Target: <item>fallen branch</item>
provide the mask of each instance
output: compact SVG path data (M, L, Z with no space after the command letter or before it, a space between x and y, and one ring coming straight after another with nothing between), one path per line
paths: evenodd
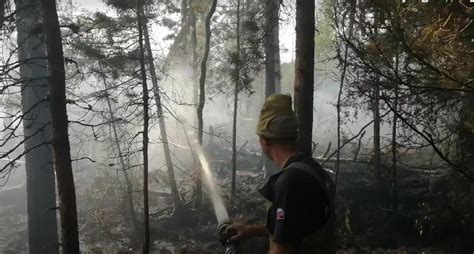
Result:
M451 161L446 155L442 153L440 149L436 146L436 142L434 141L429 133L424 133L416 128L416 126L411 123L403 116L396 110L395 110L387 99L385 95L386 94L382 94L382 98L391 111L392 112L405 124L411 129L419 135L426 141L431 145L434 150L442 160L443 160L453 169L458 172L472 183L474 182L474 177L466 170L461 166Z
M333 156L337 154L339 150L341 150L344 146L348 144L360 136L364 132L366 128L372 124L374 120L372 120L369 122L361 128L357 134L351 138L347 140L339 147L328 157L327 156L326 160L321 163L321 166L324 166ZM383 115L380 116L382 117L386 116L390 111L386 111Z

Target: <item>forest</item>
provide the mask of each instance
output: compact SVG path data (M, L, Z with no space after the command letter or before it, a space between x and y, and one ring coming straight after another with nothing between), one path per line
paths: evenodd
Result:
M269 238L253 238L239 241L236 253L222 239L222 221L264 224L267 220L267 202L258 190L281 168L263 154L255 128L265 99L273 94L290 94L298 122L298 150L313 157L331 177L336 189L330 198L335 210L335 220L329 225L331 253L346 254L383 253L472 254L474 249L474 4L472 0L67 0L0 0L0 38L2 55L0 59L0 254L56 254L145 253L183 254L202 253L269 254Z

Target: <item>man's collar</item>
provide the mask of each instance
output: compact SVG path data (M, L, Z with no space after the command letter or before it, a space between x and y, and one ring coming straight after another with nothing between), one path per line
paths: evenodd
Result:
M290 156L285 163L282 169L284 169L288 167L291 163L295 161L300 160L300 158L304 157L304 154L300 153L296 153L296 154Z

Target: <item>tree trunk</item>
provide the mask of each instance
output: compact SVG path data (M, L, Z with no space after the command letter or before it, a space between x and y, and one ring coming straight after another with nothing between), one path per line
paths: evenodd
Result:
M105 75L102 70L102 66L99 64L102 78L104 85L106 96L106 100L110 116L110 120L113 133L114 143L116 147L120 165L122 170L126 186L126 197L125 197L128 207L128 212L130 213L130 217L131 221L136 233L140 232L139 231L139 226L134 207L134 203L132 194L133 192L133 187L130 181L128 173L128 169L124 160L116 125L116 120L110 98L109 90Z
M188 6L188 0L181 0L181 8L180 12L181 14L181 18L180 23L181 21L181 26L184 26L187 18L188 18L189 9Z
M266 24L265 28L267 29L265 40L265 98L275 93L279 92L280 88L278 87L280 82L279 65L280 65L279 58L279 22L278 24L279 16L279 0L266 0L265 4Z
M236 83L234 89L234 96L233 115L233 119L232 140L232 173L231 192L231 196L235 198L236 190L236 182L237 160L237 151L236 147L237 129L237 119L238 99L238 95L239 91L238 83Z
M397 130L397 123L398 119L396 113L393 114L392 131L392 142L391 146L392 154L392 210L397 210L398 206L398 202L397 179ZM396 87L395 90L395 97L393 105L394 109L397 110L398 106L398 87Z
M191 24L191 37L190 42L191 40L192 56L191 62L192 68L192 73L193 95L193 102L196 106L196 108L198 107L199 99L199 90L198 69L198 63L197 65L198 57L197 31L196 16L195 11L191 8L190 16ZM198 121L196 117L194 124L195 124L196 126Z
M215 12L217 4L217 0L213 0L211 7L207 15L205 23L206 34L205 43L204 54L201 63L201 73L199 81L199 97L197 110L198 128L198 141L200 145L202 145L203 133L203 111L205 104L205 86L207 71L207 62L209 54L210 48L211 32L212 34L211 27L211 19Z
M274 32L275 34L274 41L275 49L275 76L276 74L275 83L275 93L281 93L281 66L280 57L279 38L279 29L278 25L277 25Z
M237 130L237 117L238 101L238 97L240 86L240 45L240 10L241 0L237 0L237 9L236 16L237 14L236 35L236 56L234 84L234 94L233 117L232 140L232 173L231 192L231 196L235 198L236 190L236 181L237 159L237 150L236 146Z
M380 184L381 172L381 159L380 136L380 107L379 103L380 99L380 88L379 79L378 77L373 89L373 104L374 128L374 144L373 151L374 155L373 160L373 164L376 176L376 182Z
M79 254L79 247L77 214L75 188L73 174L71 165L70 146L68 134L68 122L66 106L66 91L65 72L63 52L60 29L59 24L55 1L47 0L41 0L41 7L43 18L43 25L48 57L49 87L50 108L52 132L52 139L54 158L54 165L56 172L60 203L60 208L62 235L62 252L66 254Z
M266 23L265 27L266 31L265 44L265 87L264 91L265 98L273 94L280 92L280 74L279 39L279 0L265 0L265 7ZM276 165L266 156L264 155L264 164L266 172L266 177L268 177L277 171Z
M362 138L363 138L365 134L365 130L364 133L363 131L358 139L357 148L356 146L356 151L354 153L353 161L356 162L359 154L360 152L361 147L362 143Z
M48 95L46 50L44 44L37 34L30 34L29 31L36 25L39 18L39 2L35 0L15 0L17 12L16 23L17 21L19 51L18 55L19 61L25 63L20 66L20 76L22 80L21 89L24 133L25 139L24 148L26 152L25 158L27 201L29 253L58 253L59 249L57 229L56 206L56 189L53 162L53 153L50 144L51 131L49 110L50 104L46 99ZM0 7L4 7L5 1L2 1Z
M344 61L341 76L339 89L337 102L336 106L337 114L337 147L336 168L335 181L336 191L337 193L337 186L339 174L340 163L341 129L341 108L342 96L347 67L347 61L349 46L346 42L344 52ZM355 13L355 9L356 5L355 0L351 0L351 10L349 16L349 32L348 37L350 42L352 36L353 28Z
M326 158L326 157L330 151L330 149L332 145L331 141L329 141L328 145L325 152L322 156L322 158Z
M392 188L391 192L392 204L392 210L398 210L398 200L397 177L397 126L398 116L394 111L393 115L392 126L392 142L391 146L392 158ZM396 112L398 110L399 90L399 84L395 82L394 85L394 96L395 96L393 104L393 108ZM395 58L395 72L398 76L399 68L399 63L400 53L397 46Z
M196 118L192 119L194 120L193 124L197 126L197 130L196 135L199 144L202 145L202 129L199 128L199 118L203 116L199 112L199 101L200 91L199 81L197 76L198 71L197 58L198 60L197 39L197 28L195 10L191 8L190 16L192 31L191 31L192 63L191 62L192 68L193 100L193 102L196 106ZM202 178L202 172L200 169L200 165L196 160L194 164L197 170L196 175L195 198L194 202L197 209L200 209L202 205L202 195L203 191Z
M305 154L311 154L312 150L312 135L313 113L313 97L314 89L313 85L314 79L314 54L315 8L315 1L297 0L296 3L296 50L294 91L295 109L298 118L299 126L299 151Z
M145 64L145 49L143 43L143 31L145 30L146 22L143 21L144 18L142 17L143 11L143 5L140 0L137 0L137 22L139 35L140 65L140 70L142 87L143 101L143 133L142 131L143 139L142 141L143 145L142 151L143 153L143 186L144 208L144 241L142 249L142 254L148 254L150 249L150 240L149 217L148 187L148 126L149 122L148 107L148 99L149 101L147 82Z
M375 83L374 83L372 100L373 102L373 109L372 107L374 118L374 145L373 149L374 155L373 160L373 164L375 172L377 186L379 186L381 178L381 158L380 135L380 124L381 120L380 113L380 76L376 73ZM374 33L376 37L378 34L378 26L383 22L381 17L375 14L374 21L375 26Z
M204 129L203 120L203 111L205 104L205 97L206 93L205 89L207 70L207 64L210 48L211 32L212 34L211 25L211 19L215 12L217 4L217 0L213 0L209 11L206 17L205 24L206 33L205 34L206 38L205 39L204 55L201 61L201 72L199 80L199 98L197 108L198 134L197 132L198 141L199 145L203 145L203 127ZM199 197L197 194L196 199L198 200L197 207L199 207L202 199L202 175L200 170L199 172L198 182L199 186Z
M153 53L152 53L150 41L148 28L146 18L144 17L143 31L145 40L145 44L147 53L146 56L149 68L152 81L155 102L157 107L157 111L159 123L160 132L162 137L163 148L168 175L170 187L176 211L182 210L182 204L177 186L173 164L170 151L168 138L165 120L163 112L163 108L161 103L161 99L158 84L158 80L154 63Z
M0 0L0 30L4 29L3 28L3 26L5 18L5 12L7 0ZM19 10L19 9L17 5L16 9ZM20 2L17 0L15 0L15 2Z

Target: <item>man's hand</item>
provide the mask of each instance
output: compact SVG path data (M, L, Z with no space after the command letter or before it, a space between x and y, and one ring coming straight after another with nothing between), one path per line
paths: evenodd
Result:
M247 238L254 237L264 237L268 236L268 233L266 229L265 225L246 225L237 223L232 225L231 225L226 229L229 231L233 231L236 233L229 239L232 241L236 241Z
M230 239L230 241L236 241L247 238L251 236L247 225L241 224L235 223L237 224L230 225L227 229L227 231L234 231L235 233Z

